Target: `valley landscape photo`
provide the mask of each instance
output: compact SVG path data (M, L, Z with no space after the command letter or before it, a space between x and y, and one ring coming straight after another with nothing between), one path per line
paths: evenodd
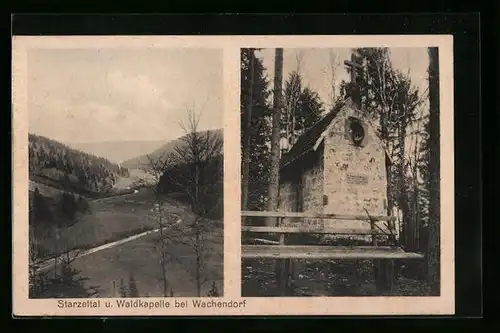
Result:
M29 298L146 297L223 297L223 200L222 49L172 49L150 48L122 49L31 49L27 56L29 132Z

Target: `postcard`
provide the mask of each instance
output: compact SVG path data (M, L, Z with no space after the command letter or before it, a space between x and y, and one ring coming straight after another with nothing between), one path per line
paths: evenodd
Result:
M384 315L453 314L455 310L454 279L453 38L447 35L341 35L323 36L13 36L13 259L13 316L31 316Z

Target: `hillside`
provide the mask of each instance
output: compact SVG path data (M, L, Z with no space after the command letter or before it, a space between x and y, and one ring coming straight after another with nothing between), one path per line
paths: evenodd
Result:
M119 163L128 160L145 153L153 151L161 147L168 140L162 140L160 141L114 141L92 142L84 142L66 143L71 147L93 155L105 157L112 162Z
M89 195L109 192L119 177L127 177L129 173L128 169L122 168L106 159L74 149L57 141L41 136L29 134L29 179L41 183L66 191Z
M147 168L148 164L148 155L155 159L156 159L162 156L165 156L173 151L178 145L182 144L182 137L168 142L159 148L155 150L150 153L144 154L128 160L122 163L122 167L130 169L138 169ZM201 131L202 134L209 132L218 135L222 138L224 130L220 129L215 130Z

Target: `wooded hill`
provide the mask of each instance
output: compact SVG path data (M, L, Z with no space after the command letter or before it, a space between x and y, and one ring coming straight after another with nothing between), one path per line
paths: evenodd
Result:
M79 151L59 142L39 135L29 134L29 177L31 180L68 191L90 196L97 196L101 194L109 192L119 176L128 176L129 171L125 168L121 168L117 165L112 163L107 159Z
M148 156L154 160L164 157L174 152L175 148L182 144L184 136L183 137L170 141L159 148L148 154L141 155L137 157L128 160L122 163L122 167L130 169L143 169L147 171L149 167L149 161ZM223 134L223 129L216 129L218 130L199 131L200 135L205 135L208 133L211 135L216 135L222 138Z

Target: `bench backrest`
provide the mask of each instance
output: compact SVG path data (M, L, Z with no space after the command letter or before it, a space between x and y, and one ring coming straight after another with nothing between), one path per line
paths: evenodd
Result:
M278 226L254 226L242 225L242 232L280 234L280 241L258 239L260 243L269 245L242 245L242 254L243 258L287 258L306 259L315 258L346 259L350 258L363 259L412 259L423 258L423 255L415 253L407 253L397 246L378 246L376 235L394 236L394 222L396 218L392 216L348 215L306 213L294 212L242 211L242 217L261 217L278 219ZM352 246L348 247L315 245L285 245L285 234L331 234L354 235L372 235L371 246ZM318 227L308 227L282 226L281 221L285 218L308 218L354 220L361 220L370 223L370 229ZM379 221L387 221L388 233L375 224Z

